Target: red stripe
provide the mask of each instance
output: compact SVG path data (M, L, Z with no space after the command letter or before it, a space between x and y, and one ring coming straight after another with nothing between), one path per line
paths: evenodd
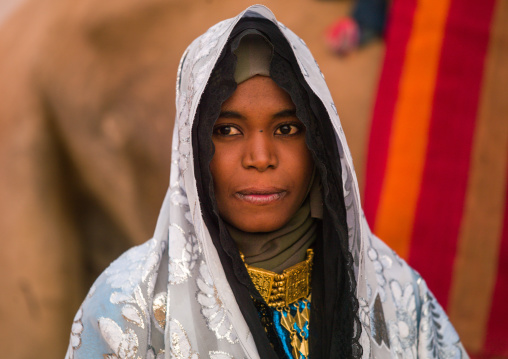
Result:
M491 18L495 1L453 0L450 5L436 85L434 104L429 132L428 150L411 243L409 261L424 277L440 303L447 306L458 235L467 187L473 136L477 114L484 65L488 44Z
M398 96L401 75L405 58L406 48L410 37L417 0L394 1L391 13L386 39L386 54L378 88L378 92L373 114L369 140L365 180L364 209L368 221L373 227L382 188L388 153L388 148L395 106Z
M507 183L505 198L505 202L504 223L500 246L497 277L492 303L491 312L487 328L487 334L485 344L485 354L508 357L508 345L507 341L508 335L508 270L508 185Z

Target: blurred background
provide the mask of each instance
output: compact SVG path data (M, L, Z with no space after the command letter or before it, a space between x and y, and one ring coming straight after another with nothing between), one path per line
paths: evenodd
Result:
M5 358L62 358L65 353L73 317L92 282L109 263L128 248L151 238L163 196L168 186L176 72L180 56L192 40L218 21L234 16L253 3L245 0L80 0L0 0L0 347ZM269 0L264 2L277 18L305 40L326 78L347 135L363 197L365 212L373 231L419 271L449 315L469 353L476 358L508 358L508 218L507 210L508 140L508 0L419 0L365 1Z

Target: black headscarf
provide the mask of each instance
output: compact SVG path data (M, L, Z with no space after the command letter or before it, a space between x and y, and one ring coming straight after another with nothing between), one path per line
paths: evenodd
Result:
M273 44L274 54L270 68L271 78L289 94L296 107L296 115L306 127L306 141L322 180L323 209L322 236L314 245L314 260L312 276L312 294L309 342L311 359L326 358L361 358L362 349L359 343L361 327L358 315L358 301L355 295L356 287L352 256L348 249L348 233L339 155L332 123L321 101L312 91L304 79L290 45L276 26L268 20L253 18L244 18L236 25L212 73L200 102L192 130L195 170L198 192L204 219L218 253L228 281L252 334L261 358L285 358L278 338L264 318L262 323L259 313L266 312L268 307L254 286L240 257L238 249L219 215L213 189L213 181L209 167L214 151L212 139L213 126L220 113L222 103L232 95L237 85L234 78L234 71L236 63L234 40L239 34L248 29L257 29Z

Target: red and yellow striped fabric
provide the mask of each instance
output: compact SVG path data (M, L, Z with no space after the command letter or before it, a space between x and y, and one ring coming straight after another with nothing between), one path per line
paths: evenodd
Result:
M449 315L470 355L477 358L508 357L508 231L507 191L508 165L508 0L394 0L392 7L386 42L386 53L373 115L367 160L364 209L374 232L419 271Z

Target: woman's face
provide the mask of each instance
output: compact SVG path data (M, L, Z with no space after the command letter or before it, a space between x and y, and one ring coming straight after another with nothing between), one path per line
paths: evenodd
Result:
M214 189L220 215L227 222L239 229L248 232L268 232L280 228L289 221L301 205L307 194L313 170L313 160L305 142L305 127L296 117L294 105L289 95L283 90L269 77L255 76L239 85L231 97L222 105L221 113L214 126L212 139L215 147L215 152L210 167L214 182Z

